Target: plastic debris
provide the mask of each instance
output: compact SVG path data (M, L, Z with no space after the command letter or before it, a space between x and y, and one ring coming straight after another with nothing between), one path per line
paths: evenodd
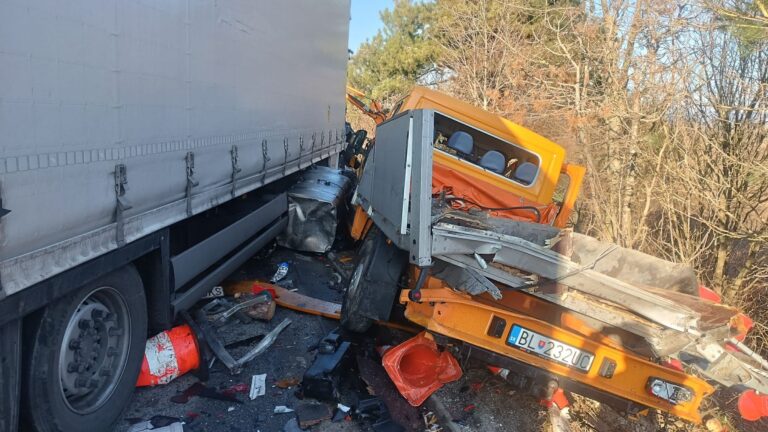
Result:
M318 424L325 420L329 420L332 418L332 414L328 406L324 404L313 403L300 404L296 411L300 428L305 429Z
M289 263L287 262L281 262L278 266L277 270L270 280L271 283L275 283L283 279L287 275L289 268Z
M741 394L738 400L738 410L742 418L749 421L756 421L764 417L768 416L768 395L762 395L751 389Z
M299 379L294 377L292 377L283 379L277 381L275 385L279 388L283 389L287 389L296 386L300 383Z
M229 408L228 406L227 412L230 412L235 411L235 407L234 406L230 406Z
M317 345L318 353L315 360L305 373L301 385L301 389L304 396L320 400L335 402L339 384L342 376L348 373L349 368L347 366L350 360L349 352L351 344L341 339L338 329L335 329L321 340Z
M142 432L146 431L161 432L183 432L183 424L178 418L165 416L155 416L148 420L139 422L132 425L128 430L128 432Z
M349 412L351 409L351 407L338 403L337 406L337 408L341 411L345 413Z
M273 413L277 414L288 413L294 412L294 410L283 405L278 405L280 406L275 406Z
M184 432L183 423L177 422L170 425L158 428L151 429L151 431L156 432Z
M265 395L266 385L266 374L262 374L258 375L253 375L251 382L249 396L252 401L257 397Z
M459 379L462 375L461 369L456 359L448 352L438 350L436 343L423 332L416 336L387 351L383 357L382 363L387 373L399 391L412 406L419 406L433 393L446 383Z

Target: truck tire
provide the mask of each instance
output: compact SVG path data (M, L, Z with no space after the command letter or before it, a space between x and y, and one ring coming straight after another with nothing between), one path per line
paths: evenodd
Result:
M365 277L372 258L374 247L379 235L383 235L374 225L368 232L358 253L358 259L353 273L351 277L343 298L340 319L341 326L353 332L362 333L368 330L372 325L374 320L360 313L359 310L361 302L365 300Z
M82 287L72 294L48 306L42 311L29 336L23 393L25 406L26 422L40 432L110 431L130 401L142 363L147 333L147 311L144 291L140 276L132 264L112 272Z

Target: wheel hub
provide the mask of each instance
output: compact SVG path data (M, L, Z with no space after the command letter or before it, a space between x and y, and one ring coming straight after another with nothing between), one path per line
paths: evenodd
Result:
M59 371L62 396L72 410L82 414L94 411L106 401L114 390L127 360L130 343L130 333L128 308L121 295L111 287L102 287L91 292L79 305L72 315L65 331L60 354Z

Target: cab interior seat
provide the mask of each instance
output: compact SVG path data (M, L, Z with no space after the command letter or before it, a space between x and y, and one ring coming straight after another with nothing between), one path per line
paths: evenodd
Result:
M504 155L500 152L495 150L489 150L483 155L478 164L483 168L487 170L491 171L497 174L503 175L504 170L506 166L506 159Z
M473 138L469 133L461 131L456 131L450 135L446 145L449 148L455 151L460 158L469 160L473 159L474 142Z
M517 167L514 173L514 179L519 182L528 185L532 184L537 174L538 170L538 166L530 162L524 162Z

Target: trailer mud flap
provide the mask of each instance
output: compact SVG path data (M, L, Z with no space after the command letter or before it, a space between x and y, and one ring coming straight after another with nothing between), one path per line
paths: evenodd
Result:
M359 302L357 312L358 313L374 320L385 321L389 320L391 310L398 292L398 280L405 270L407 263L407 254L390 242L382 235L378 235L375 239L370 257L362 257L366 263L362 279L364 293Z

